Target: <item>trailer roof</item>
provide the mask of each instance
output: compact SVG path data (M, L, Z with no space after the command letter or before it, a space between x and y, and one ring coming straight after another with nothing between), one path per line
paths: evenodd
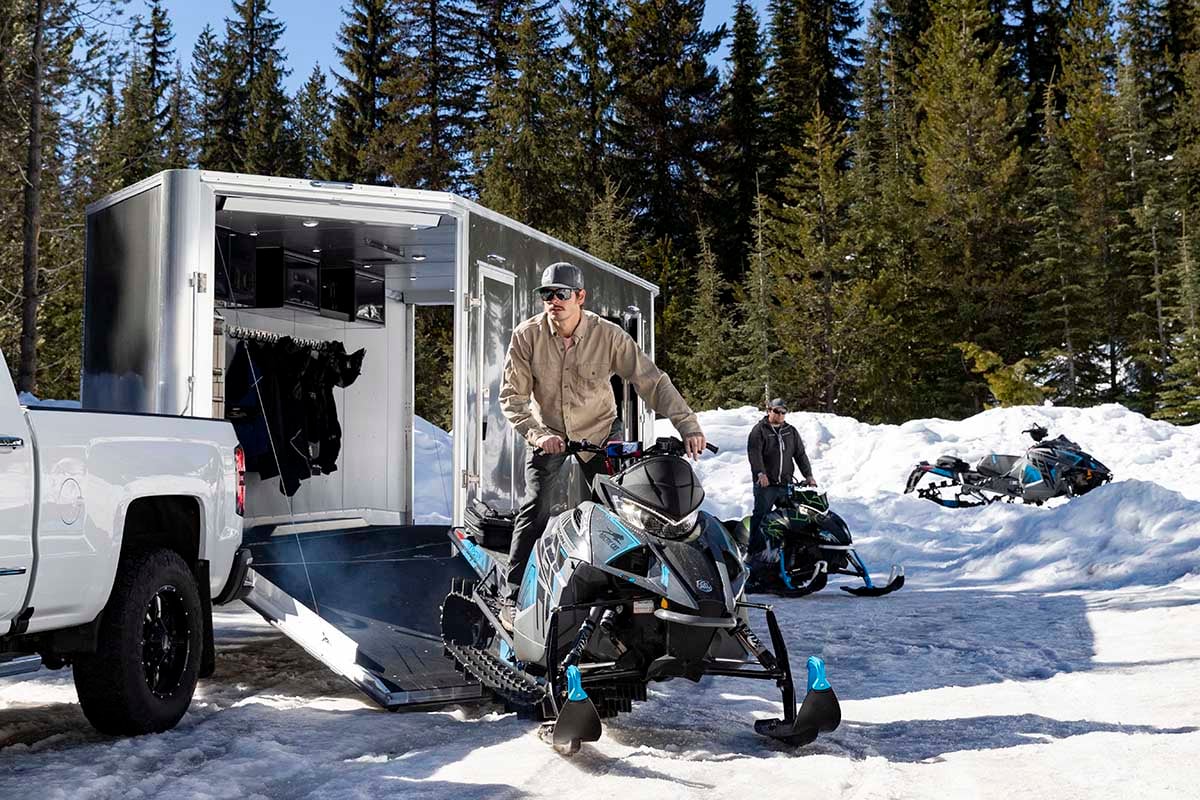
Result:
M530 237L552 245L587 261L590 265L614 274L657 295L660 289L657 285L545 233L456 194L404 188L252 175L204 170L179 170L199 173L202 181L217 190L250 195L261 195L340 204L399 206L412 210L423 210L462 217L470 213L501 223ZM111 194L87 206L86 213L91 214L160 184L164 173L160 172Z

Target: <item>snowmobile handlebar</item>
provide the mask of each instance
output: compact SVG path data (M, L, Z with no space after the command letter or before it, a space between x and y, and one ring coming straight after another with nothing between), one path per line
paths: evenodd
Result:
M1022 431L1024 433L1028 433L1035 442L1040 442L1048 436L1048 431L1043 425L1036 424L1031 427Z
M684 456L688 453L684 441L676 437L659 437L653 445L643 448L641 442L612 441L602 445L592 443L586 440L565 440L564 454L592 453L602 455L607 458L616 460L638 458L660 455ZM705 449L713 453L719 452L719 448L711 443L705 443ZM541 454L545 452L542 448L535 448L535 453Z

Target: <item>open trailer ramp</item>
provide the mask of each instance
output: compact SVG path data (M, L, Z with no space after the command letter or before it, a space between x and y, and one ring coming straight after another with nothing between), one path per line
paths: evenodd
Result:
M373 526L284 534L274 526L261 526L246 532L245 541L252 551L257 583L245 602L322 663L344 677L385 708L419 707L480 699L482 687L455 669L454 662L444 656L439 626L440 604L453 577L472 577L468 564L451 552L445 526Z

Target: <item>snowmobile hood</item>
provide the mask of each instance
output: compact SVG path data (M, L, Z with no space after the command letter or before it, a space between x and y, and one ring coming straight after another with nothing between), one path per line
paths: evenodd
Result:
M704 491L690 466L682 458L659 456L640 461L612 478L611 483L620 488L620 493L637 503L656 512L671 520L683 520L699 508L705 497Z

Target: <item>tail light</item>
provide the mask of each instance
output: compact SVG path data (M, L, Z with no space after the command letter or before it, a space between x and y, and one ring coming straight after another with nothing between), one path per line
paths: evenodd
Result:
M240 444L235 449L235 461L237 478L236 501L236 513L240 516L245 516L246 480L246 463L244 451Z

